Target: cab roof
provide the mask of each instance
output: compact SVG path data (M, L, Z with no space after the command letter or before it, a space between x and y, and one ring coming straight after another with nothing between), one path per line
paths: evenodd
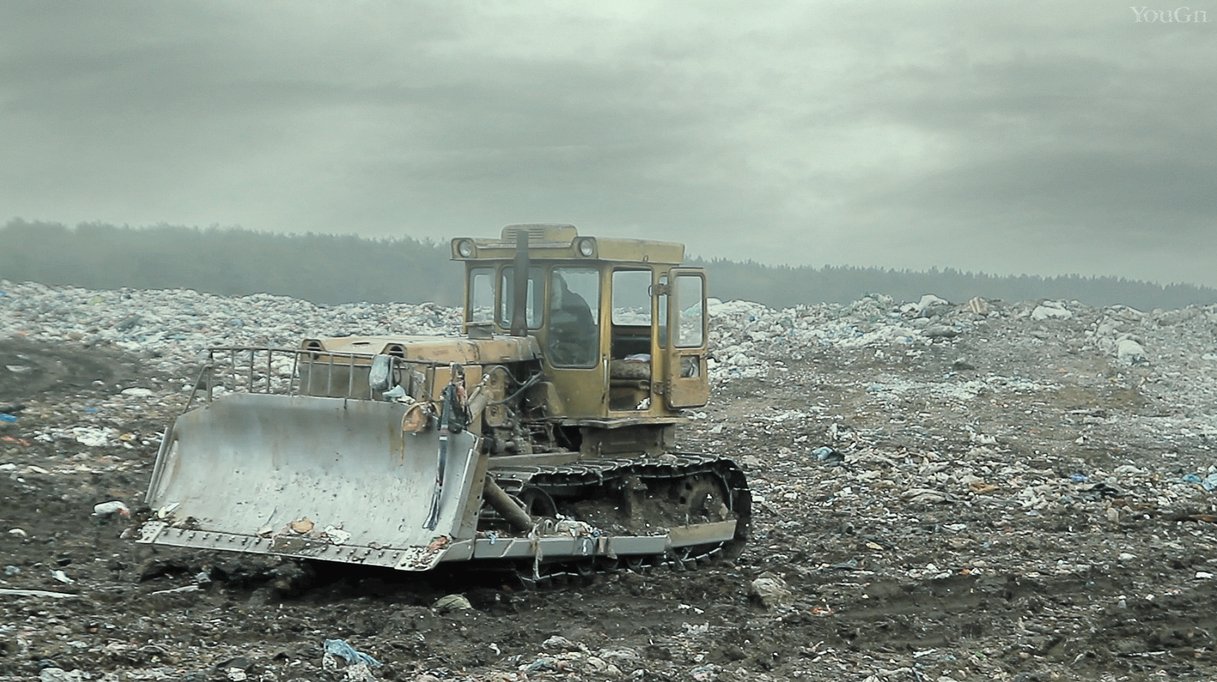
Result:
M576 226L565 224L515 224L504 227L499 238L454 238L451 243L452 259L462 261L501 261L514 259L518 235L528 234L529 260L571 260L678 265L684 260L684 244L649 240L601 238L579 235Z

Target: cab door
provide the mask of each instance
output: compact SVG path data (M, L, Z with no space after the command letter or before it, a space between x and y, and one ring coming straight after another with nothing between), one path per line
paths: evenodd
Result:
M706 284L704 270L692 268L675 268L670 271L666 285L660 287L661 301L666 298L666 327L664 392L667 405L672 409L699 407L707 403L709 396L707 357L708 319L706 300Z

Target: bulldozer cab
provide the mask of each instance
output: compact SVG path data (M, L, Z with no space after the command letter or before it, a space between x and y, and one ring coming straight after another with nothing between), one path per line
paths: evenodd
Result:
M670 423L681 409L702 406L708 400L706 284L704 270L680 266L685 253L681 244L644 240L604 239L581 235L570 225L514 225L504 228L499 239L460 238L452 240L452 258L466 264L464 332L475 338L500 334L536 337L549 384L545 401L551 417L562 417L568 422L608 426L614 421Z

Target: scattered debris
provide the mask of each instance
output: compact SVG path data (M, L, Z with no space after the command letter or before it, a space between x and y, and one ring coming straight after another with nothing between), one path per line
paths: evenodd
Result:
M349 541L352 536L350 532L346 531L339 527L332 526L328 526L322 531L323 538L336 545L342 545Z
M56 599L63 599L79 597L81 595L40 590L12 589L4 588L0 588L0 596L32 597Z
M1069 319L1073 317L1073 313L1068 310L1063 302L1055 301L1044 301L1032 311L1030 317L1034 320L1065 319Z
M331 656L341 658L348 664L357 664L361 663L373 667L380 667L382 663L368 654L359 651L344 640L340 639L326 639L323 644L323 651L326 656Z
M293 521L289 524L289 528L294 532L298 534L307 534L313 530L316 523L307 517L304 517Z
M156 591L148 593L148 596L152 596L172 594L180 594L200 591L201 587L197 584L193 584L174 588Z
M90 447L102 447L108 445L115 434L114 430L109 428L75 427L71 431L76 441L81 444Z
M794 595L784 579L774 573L766 573L751 582L749 586L749 596L763 607L767 609L772 609L787 605L793 600Z
M444 613L461 610L469 610L473 608L468 598L460 594L451 594L440 598L433 604L432 608L440 613Z
M1141 344L1130 338L1122 338L1116 342L1116 355L1119 361L1128 365L1144 362L1146 359L1146 354L1144 349Z
M542 644L542 648L548 651L577 651L586 650L587 647L577 644L565 637L559 635L555 635L546 639Z
M126 504L120 501L111 501L97 504L93 508L93 516L103 518L112 516L117 514L122 517L130 517L130 511Z
M948 503L954 501L954 496L949 493L932 489L920 488L916 488L907 491L901 495L901 499L912 504L918 504L923 505Z
M78 670L67 671L57 667L47 667L40 670L38 678L39 682L82 682L91 678L82 671Z
M833 448L824 446L815 449L812 453L816 460L827 465L832 466L844 462L845 458L844 454Z

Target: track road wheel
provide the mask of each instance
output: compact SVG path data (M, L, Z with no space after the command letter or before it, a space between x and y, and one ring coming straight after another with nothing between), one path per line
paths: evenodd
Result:
M734 517L732 506L733 499L727 484L720 476L714 473L701 473L679 481L675 491L677 508L683 515L683 522L688 525L726 521ZM696 570L700 565L712 562L710 557L724 548L724 543L711 543L677 548L669 559L671 565L679 570Z
M685 515L684 521L685 525L723 521L731 518L731 498L725 483L718 476L708 473L703 473L685 479L679 483L677 500Z

